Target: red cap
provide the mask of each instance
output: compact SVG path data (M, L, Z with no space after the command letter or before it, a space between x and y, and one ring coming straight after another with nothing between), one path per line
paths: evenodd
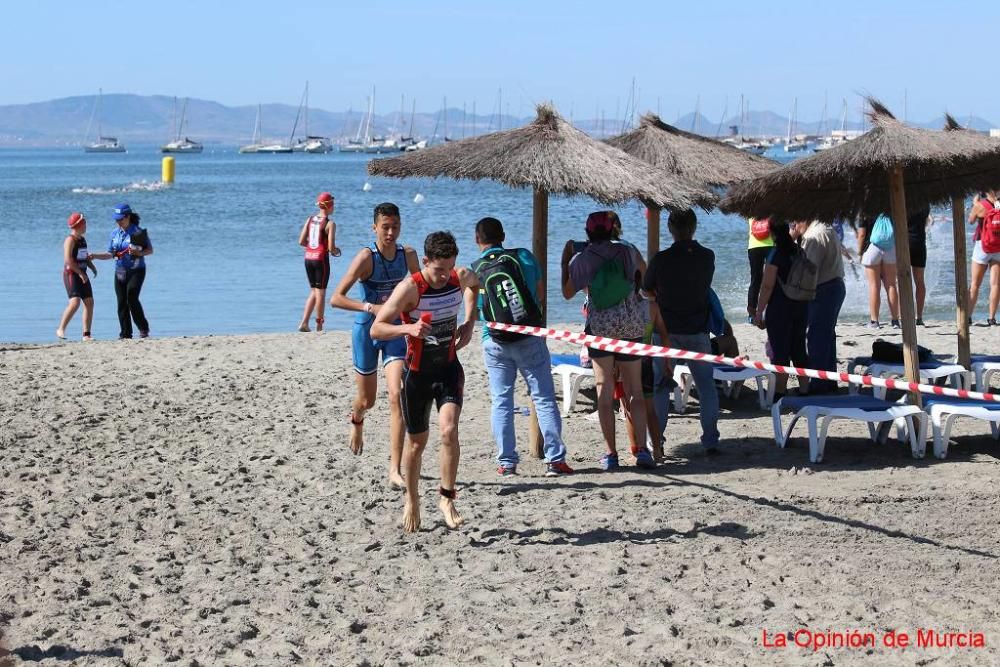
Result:
M74 212L67 218L67 224L71 229L82 222L86 222L86 220L82 213L78 212Z
M610 232L613 229L614 223L609 211L598 211L590 214L587 219L586 224L586 231L591 232L602 230Z
M318 195L316 200L316 204L322 208L327 208L334 203L334 198L332 194L328 192L323 192Z

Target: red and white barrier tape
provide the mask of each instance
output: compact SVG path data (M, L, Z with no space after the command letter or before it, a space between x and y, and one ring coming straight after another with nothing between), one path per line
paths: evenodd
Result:
M806 369L790 366L774 365L758 361L747 360L621 340L556 329L511 325L487 321L488 327L500 330L547 338L631 355L701 361L744 368L751 368L785 374L861 385L958 398L1000 402L1000 395L885 378L832 371Z

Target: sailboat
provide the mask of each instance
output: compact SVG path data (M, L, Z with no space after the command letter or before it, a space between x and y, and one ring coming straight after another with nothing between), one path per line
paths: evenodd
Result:
M361 153L366 152L366 146L371 142L370 133L370 120L372 112L372 98L369 97L366 112L359 123L356 135L354 139L348 139L347 143L339 146L339 151L347 153ZM361 136L364 131L364 137Z
M102 90L99 89L99 94L95 104L87 130L87 136L89 136L91 125L96 115L98 124L97 141L90 143L84 145L84 151L88 153L123 153L127 152L126 146L115 137L102 135L101 123Z
M186 109L188 100L186 97L183 104L179 123L175 128L175 139L160 147L162 153L201 153L203 150L203 145L184 136L182 140L181 136L184 132L184 126L186 118ZM176 120L176 97L174 102L175 122Z
M796 115L797 111L797 98L795 98L789 120L787 137L784 149L787 152L798 152L806 149L808 145L805 141L798 140L793 137L793 132L795 128Z
M303 101L300 105L300 111L304 111L304 121L305 137L301 138L296 142L291 145L294 152L319 153L328 153L333 150L333 146L329 138L321 136L311 135L309 133L308 114L309 110L308 103L308 90L309 84L306 82Z
M292 147L277 143L265 144L261 142L261 107L259 104L254 125L252 144L240 147L239 152L242 153L292 153Z
M839 133L833 130L830 135L825 137L821 142L814 147L814 150L818 152L830 149L845 143L848 139L846 129L847 103L846 98L843 103L842 119Z
M380 154L387 152L398 152L400 149L395 139L371 135L372 127L374 123L374 102L375 90L373 85L372 94L369 99L369 107L365 132L364 153Z

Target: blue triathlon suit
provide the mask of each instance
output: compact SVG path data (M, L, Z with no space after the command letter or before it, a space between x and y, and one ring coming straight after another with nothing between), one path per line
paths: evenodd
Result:
M375 315L360 311L356 316L352 333L352 347L354 368L359 375L371 375L378 370L378 357L381 352L383 368L392 362L405 360L406 354L405 336L386 341L376 341L371 338L370 331ZM397 244L395 258L391 261L385 259L373 241L368 248L372 254L373 270L369 278L360 281L361 301L378 305L385 303L398 283L409 275L403 246ZM395 323L401 323L398 318Z

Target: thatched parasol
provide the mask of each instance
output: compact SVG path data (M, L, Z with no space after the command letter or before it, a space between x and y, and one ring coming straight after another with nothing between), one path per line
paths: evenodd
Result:
M721 210L756 217L775 216L788 219L816 219L828 221L886 214L891 212L891 170L900 169L906 186L906 203L912 208L940 203L997 185L1000 168L997 159L1000 143L978 133L939 131L910 127L900 122L877 100L869 98L873 129L860 137L836 147L793 162L772 173L732 187L720 205Z
M964 197L957 196L952 198L953 228L953 240L956 299L956 317L958 329L958 362L968 368L971 361L971 345L969 327L970 312L966 248L966 214ZM963 132L982 141L987 138L983 135L968 131L957 122L950 114L945 113L945 132Z
M828 220L891 213L894 224L904 353L907 379L916 383L918 369L914 307L907 226L907 206L934 205L982 189L992 188L1000 182L1000 142L968 132L926 130L907 126L900 122L877 100L869 98L873 129L860 137L835 148L796 161L770 174L733 187L720 205L725 212L736 212L749 216Z
M649 206L680 210L696 207L709 208L717 203L717 196L705 187L668 174L617 149L595 140L562 119L550 105L539 105L535 121L523 127L451 142L398 157L371 160L368 165L368 174L392 177L446 177L474 180L494 180L512 187L533 189L533 251L542 272L543 282L547 286L548 194L587 195L609 206L636 198ZM532 455L541 458L541 439L535 423L529 431ZM546 296L544 292L538 296L544 313Z
M684 131L665 123L656 114L648 113L641 118L639 128L606 140L608 144L670 173L713 186L728 186L770 173L780 166L777 162L744 151L719 141ZM650 208L647 230L648 257L652 257L659 249L659 210Z
M673 176L606 144L593 139L561 118L550 105L538 105L536 119L525 126L456 141L397 157L371 160L368 165L368 174L392 177L451 177L457 179L494 180L512 187L533 189L533 249L544 275L547 263L547 220L548 194L587 195L608 206L637 198L649 206L680 210L696 207L711 208L718 199L708 188L679 177Z

